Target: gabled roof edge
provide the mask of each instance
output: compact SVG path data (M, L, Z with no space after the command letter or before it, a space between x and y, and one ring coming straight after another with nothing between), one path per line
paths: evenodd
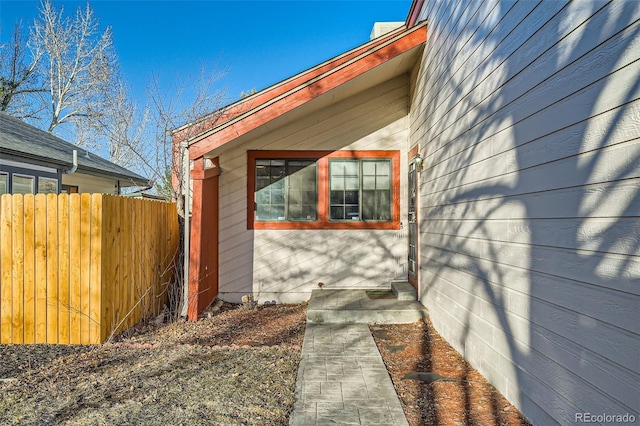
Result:
M220 118L226 117L233 118L237 113L236 109L249 105L244 111L251 109L251 105L258 103L262 103L276 96L285 92L291 87L290 83L295 83L306 78L310 79L323 72L323 68L328 68L344 62L357 53L381 44L398 35L406 31L406 27L399 27L391 32L362 44L287 78L244 98L238 100L193 122L181 126L171 131L171 135L177 135L176 139L181 140L179 133L190 127L199 125L206 126L207 120L212 119L214 123L210 123L212 128L222 125L229 119L224 119L220 122ZM192 136L192 140L207 130L205 130Z
M214 125L200 133L191 140L190 147L196 147L189 152L192 159L200 156L208 150L216 148L226 143L226 140L220 140L208 147L196 146L209 137L230 128L238 123L286 98L294 95L304 89L309 89L312 85L357 63L379 52L385 52L375 60L379 63L388 61L402 52L398 51L394 47L403 40L414 39L416 37L409 37L426 27L426 21L411 28L402 28L398 31L394 31L390 37L382 37L378 39L374 39L377 43L368 42L349 51L339 56L350 58L336 66L330 67L325 71L302 81L288 90L275 96L267 98L261 103L247 109L230 119L220 124ZM424 35L415 40L415 47L426 41L426 31ZM285 81L292 81L302 75L308 74L310 70L306 70ZM356 75L362 74L370 69L365 67L356 71ZM332 63L332 59L314 68L315 69ZM314 97L331 89L324 87L321 92L315 93ZM288 111L295 106L287 105ZM358 54L350 57L353 52L358 52ZM338 86L344 82L337 82ZM235 133L237 137L241 133Z

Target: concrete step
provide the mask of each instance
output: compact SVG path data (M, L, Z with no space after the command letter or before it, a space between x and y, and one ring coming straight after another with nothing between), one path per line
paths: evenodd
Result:
M307 322L312 323L341 323L346 324L363 323L390 324L413 323L428 316L426 308L416 301L411 301L392 299L369 299L365 290L313 290L307 310Z
M417 292L414 286L407 281L391 281L391 287L392 291L397 295L397 300L408 301L417 301Z

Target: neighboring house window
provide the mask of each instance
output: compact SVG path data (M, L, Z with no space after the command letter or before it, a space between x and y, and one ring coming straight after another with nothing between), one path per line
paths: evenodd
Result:
M256 159L255 164L255 220L260 221L313 221L317 219L317 175L316 160L294 159Z
M6 173L0 173L0 194L3 194L8 193L8 174Z
M38 193L51 193L58 194L58 183L57 179L48 178L44 177L38 177Z
M248 229L399 229L399 151L248 151Z
M22 175L13 173L12 178L12 194L34 194L35 176Z

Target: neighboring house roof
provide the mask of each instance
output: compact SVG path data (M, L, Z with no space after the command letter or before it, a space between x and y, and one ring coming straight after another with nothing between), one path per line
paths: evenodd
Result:
M72 166L73 150L78 150L78 165L77 172L87 174L119 180L122 186L147 186L150 180L135 173L104 159L99 156L50 134L5 113L0 111L0 157L7 156L27 160L59 169L70 169Z
M410 70L426 40L426 23L421 23L410 28L402 27L382 37L375 39L268 88L228 106L223 110L174 131L173 136L175 142L185 139L189 139L189 155L191 159L200 158L209 152L243 136L284 115L313 103L313 109L323 107L353 93L373 86ZM325 94L330 92L334 95L323 102L318 100ZM332 92L339 87L344 88L343 93ZM309 113L312 109L308 108L305 112Z

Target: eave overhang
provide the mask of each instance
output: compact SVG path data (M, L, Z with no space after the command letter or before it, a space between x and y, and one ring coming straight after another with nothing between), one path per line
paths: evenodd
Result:
M409 28L402 28L393 32L386 36L373 40L346 53L310 69L227 107L225 111L212 118L205 118L197 122L176 130L173 135L174 143L184 139L196 127L198 135L189 139L189 159L200 158L230 142L255 131L273 121L302 107L317 108L338 100L339 94L330 97L322 96L341 88L347 88L351 91L362 90L396 76L408 72L415 62L427 38L426 23L422 23ZM325 98L324 102L319 100Z

